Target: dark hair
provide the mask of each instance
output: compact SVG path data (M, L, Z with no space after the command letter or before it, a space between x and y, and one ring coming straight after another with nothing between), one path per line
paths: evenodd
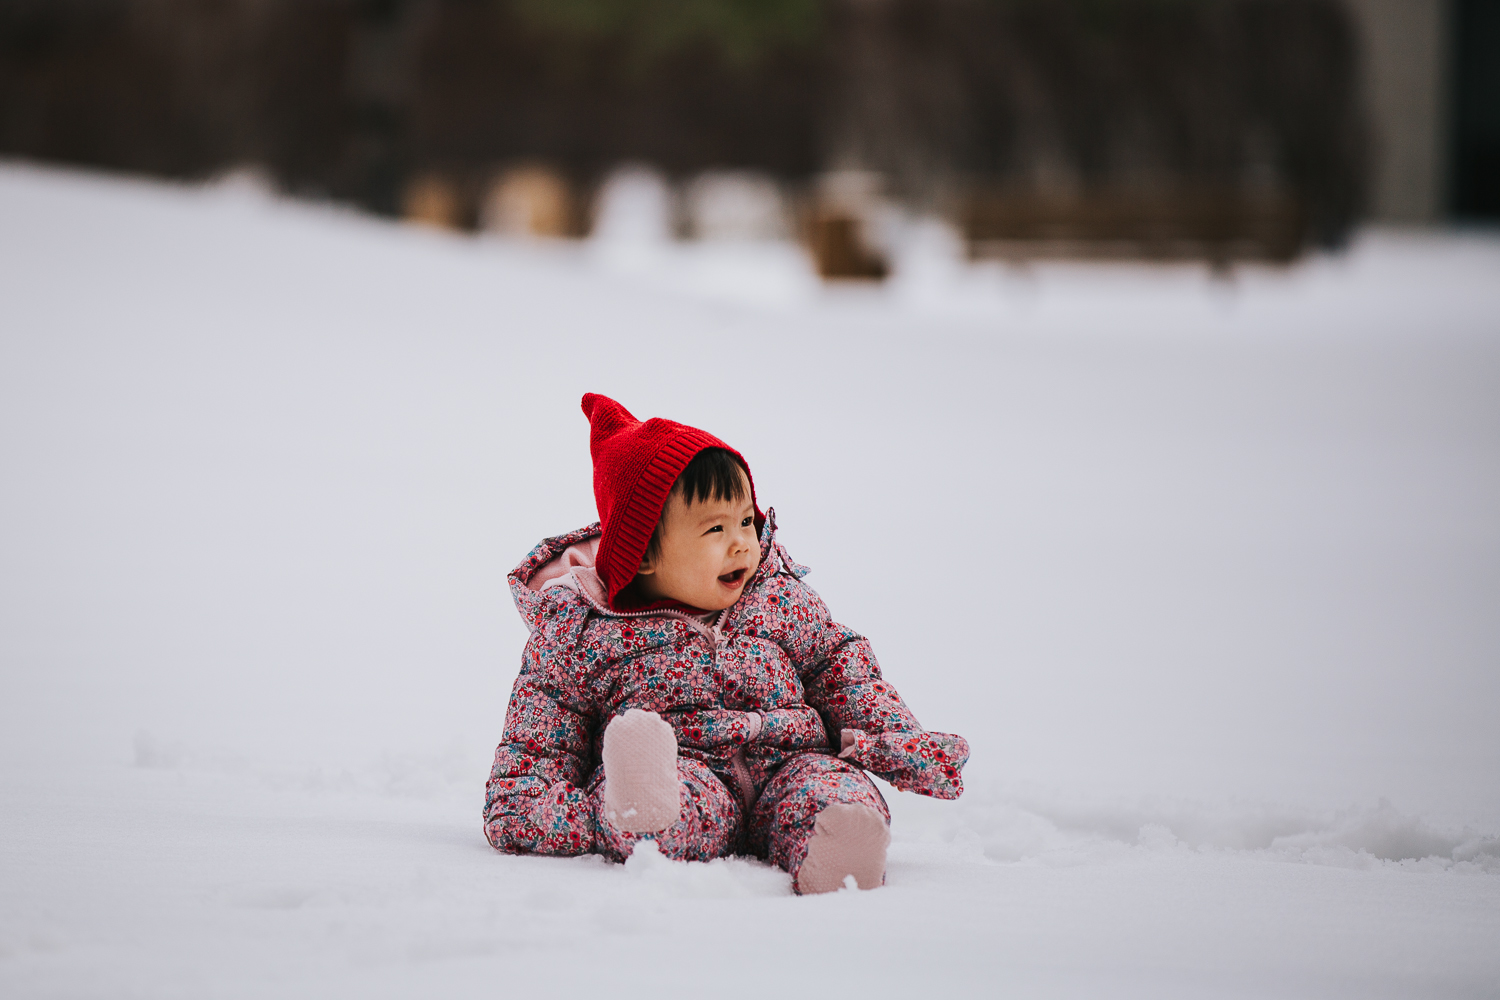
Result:
M748 473L733 453L721 447L708 447L697 453L676 480L668 496L680 493L687 504L716 500L739 501L746 498ZM654 559L660 554L661 536L666 515L665 504L648 544L645 556Z

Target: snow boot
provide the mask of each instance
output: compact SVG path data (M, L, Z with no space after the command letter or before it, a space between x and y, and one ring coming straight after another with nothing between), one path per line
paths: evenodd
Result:
M681 787L677 766L677 745L673 728L656 713L633 707L610 722L604 732L602 757L605 779L604 803L607 820L619 830L637 834L661 832L677 821L681 810Z
M852 876L859 889L874 889L884 884L886 856L890 835L886 822L879 812L867 805L841 803L828 806L818 813L805 858L795 877L795 887L800 894L826 893L846 887L846 879Z

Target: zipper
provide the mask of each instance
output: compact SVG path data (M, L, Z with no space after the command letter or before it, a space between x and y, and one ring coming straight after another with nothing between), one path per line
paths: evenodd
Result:
M751 745L758 739L764 724L764 714L758 711L747 713L750 732L747 735L744 743L735 748L730 760L730 769L747 812L753 808L757 797L746 757L746 748Z
M711 639L717 648L722 638L721 625L725 620L726 612L722 609L716 617L714 625L710 626L695 617L673 609L668 609L633 612L619 612L599 604L584 588L580 587L577 591L592 608L604 615L620 618L639 618L661 616L679 619L694 627Z

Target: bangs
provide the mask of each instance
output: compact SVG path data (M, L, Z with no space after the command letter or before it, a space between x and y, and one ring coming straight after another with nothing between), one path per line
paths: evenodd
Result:
M674 486L674 490L680 489L684 500L689 505L710 500L735 502L748 498L748 475L732 453L723 448L711 447L698 452L685 468Z

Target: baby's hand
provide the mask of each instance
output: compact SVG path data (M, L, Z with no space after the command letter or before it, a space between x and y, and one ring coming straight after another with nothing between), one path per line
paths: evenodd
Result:
M840 757L851 761L887 780L898 789L944 799L957 799L963 790L961 770L969 755L969 746L964 738L951 734L921 731L896 731L873 734L854 729L843 729L841 737Z

